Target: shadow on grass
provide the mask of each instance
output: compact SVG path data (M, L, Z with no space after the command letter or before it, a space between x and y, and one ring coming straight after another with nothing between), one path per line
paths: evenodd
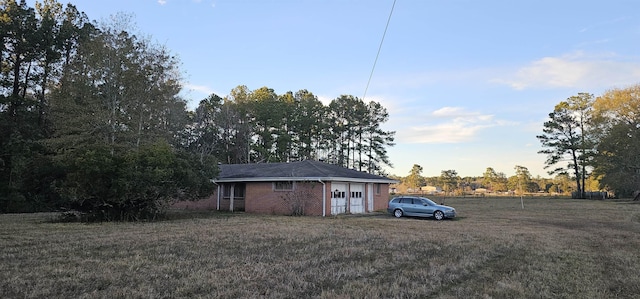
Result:
M397 218L393 215L388 213L372 213L370 214L359 214L366 217L379 218L383 218L400 219L398 220L405 219L422 220L426 221L443 222L460 221L465 219L466 217L457 216L454 218L446 218L442 220L437 220L433 217L428 217L406 216L402 216L401 218Z
M116 220L112 221L87 221L88 214L73 210L57 212L41 213L36 213L41 215L46 213L45 217L40 217L37 219L44 219L43 222L54 223L85 223L89 224L93 223L114 222L137 222L141 223L156 222L162 222L192 219L227 219L235 217L239 217L248 215L244 212L236 212L196 209L170 209L164 214L159 216L155 219L144 219L136 221L120 221Z
M420 217L408 216L404 216L400 219L404 218L405 219L410 219L426 221L441 222L455 222L463 220L466 217L458 217L460 216L453 218L447 218L440 220L438 220L433 217ZM395 218L391 214L390 217Z

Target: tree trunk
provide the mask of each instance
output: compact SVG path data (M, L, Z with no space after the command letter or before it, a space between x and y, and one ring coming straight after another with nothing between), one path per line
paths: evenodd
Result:
M572 158L574 166L575 180L576 180L577 188L578 198L584 198L584 193L582 189L581 184L580 166L578 165L578 161L575 150L572 150Z

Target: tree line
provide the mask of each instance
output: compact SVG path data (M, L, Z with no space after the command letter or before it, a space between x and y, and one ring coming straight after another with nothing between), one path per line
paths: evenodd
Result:
M382 165L390 164L385 148L392 145L394 132L383 131L380 126L389 118L386 109L376 102L369 102L347 95L339 96L326 107L310 91L287 92L281 95L266 87L251 91L244 86L235 87L225 99L214 94L201 101L195 111L187 110L187 101L180 96L182 77L178 59L166 48L153 42L133 26L129 15L118 14L103 22L92 21L72 4L63 5L53 0L45 0L30 7L25 1L0 0L0 212L24 212L66 209L79 212L88 220L129 220L152 219L162 215L174 200L199 198L211 194L213 186L209 180L217 174L217 163L249 163L282 162L304 159L316 159L372 173L381 173Z
M547 156L546 165L550 174L568 175L575 181L576 189L575 197L584 198L589 180L598 182L598 188L613 192L620 197L638 196L640 189L640 85L636 84L625 88L612 89L597 97L588 93L580 93L557 104L549 115L549 119L544 124L543 134L537 136L544 148L539 152Z
M343 95L333 100L326 106L312 93L306 90L290 91L280 95L276 94L272 88L264 87L251 91L245 86L238 86L231 91L229 96L222 98L214 94L202 101L196 109L188 128L185 146L203 156L213 154L223 163L245 163L286 162L300 160L320 160L345 167L376 174L384 174L383 165L391 165L386 148L393 145L395 131L384 131L380 126L390 118L387 110L380 103L373 101L367 103L356 97L349 95Z
M477 193L512 194L536 193L541 192L552 194L560 194L567 195L576 191L575 183L570 176L563 174L558 175L553 178L545 178L537 176L532 176L527 167L519 165L514 166L515 174L507 177L504 172L500 172L491 167L487 167L484 173L480 176L471 176L463 177L459 176L456 170L442 170L440 176L426 177L422 176L423 167L415 163L406 177L394 176L391 177L401 182L394 186L397 192L403 193L407 192L422 193L426 192L420 188L429 186L441 188L437 190L449 195L460 195ZM587 179L587 184L596 188L598 182Z

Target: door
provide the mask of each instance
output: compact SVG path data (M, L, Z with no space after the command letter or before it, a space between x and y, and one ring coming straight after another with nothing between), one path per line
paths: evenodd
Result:
M435 211L435 207L430 205L429 203L419 198L413 198L413 204L416 215L417 216L426 217L430 217Z
M350 196L349 200L350 204L350 212L353 214L359 214L365 212L364 199L364 184L350 184Z
M346 213L346 200L347 184L341 183L331 183L331 214L334 215Z

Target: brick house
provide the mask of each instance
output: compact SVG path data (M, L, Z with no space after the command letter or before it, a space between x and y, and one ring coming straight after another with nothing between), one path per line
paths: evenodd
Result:
M381 176L374 175L317 161L306 160L292 163L225 164L219 165L220 171L219 176L211 181L217 185L217 190L214 195L217 210L225 210L234 211L243 210L251 213L274 214L294 214L296 211L301 214L322 216L346 213L358 214L386 209L389 198L389 185L398 181Z

